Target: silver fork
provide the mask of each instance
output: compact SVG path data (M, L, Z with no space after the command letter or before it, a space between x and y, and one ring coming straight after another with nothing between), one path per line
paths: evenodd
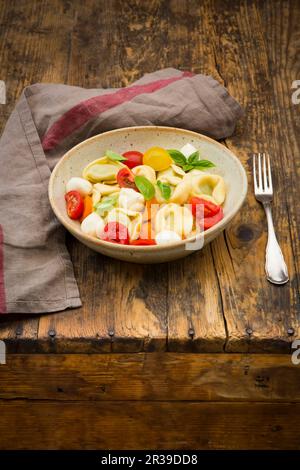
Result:
M266 256L265 269L267 278L271 283L278 284L285 284L289 280L287 268L282 252L277 240L274 228L271 209L271 204L273 197L273 191L270 161L269 155L266 159L265 153L256 155L253 155L253 165L254 187L255 197L263 206L266 214L268 227L268 239L266 249ZM258 167L258 183L257 180L257 174L256 167Z

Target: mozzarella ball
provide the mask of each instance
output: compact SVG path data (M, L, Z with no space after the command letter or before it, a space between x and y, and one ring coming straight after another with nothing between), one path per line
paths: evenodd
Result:
M93 188L91 183L85 179L80 177L73 177L67 182L66 186L66 190L67 192L72 191L78 191L83 197L92 193Z
M197 150L194 146L189 143L187 143L180 149L181 153L187 158L193 153Z
M155 239L157 245L162 245L167 244L181 240L181 238L176 232L168 230L164 230L156 234Z
M102 234L105 225L104 220L95 212L93 212L89 215L82 221L81 226L81 230L85 233L91 236L96 236L100 238L101 232Z

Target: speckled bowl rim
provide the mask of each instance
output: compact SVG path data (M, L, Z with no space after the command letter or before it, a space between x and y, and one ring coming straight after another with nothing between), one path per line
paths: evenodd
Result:
M180 134L184 134L190 137L195 137L200 138L219 147L224 151L224 148L233 160L235 160L240 171L242 182L242 191L235 205L224 217L221 221L214 226L204 232L204 237L214 236L214 233L223 231L228 224L238 212L245 200L247 193L248 184L246 172L243 166L235 154L226 147L215 140L202 134L188 130L179 128L163 126L131 126L133 127L120 128L105 132L94 136L79 143L64 154L54 168L49 181L48 193L51 206L56 216L61 223L65 227L71 232L78 233L79 237L87 241L106 248L110 247L118 251L137 251L141 252L156 251L161 251L186 244L195 241L196 235L190 238L163 245L142 245L138 246L134 245L123 245L101 240L86 234L78 228L71 226L65 217L61 214L54 201L53 190L55 177L59 172L60 168L68 159L72 157L73 152L83 147L93 141L99 139L99 137L113 135L124 132L137 132L141 131L145 132L168 132L172 131Z

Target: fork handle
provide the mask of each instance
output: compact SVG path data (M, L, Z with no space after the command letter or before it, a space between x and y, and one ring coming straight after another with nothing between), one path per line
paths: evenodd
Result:
M267 278L271 283L278 284L284 284L288 282L289 278L287 268L281 249L277 240L274 228L270 203L265 203L263 204L267 219L268 227L268 239L266 249L266 258L265 269Z

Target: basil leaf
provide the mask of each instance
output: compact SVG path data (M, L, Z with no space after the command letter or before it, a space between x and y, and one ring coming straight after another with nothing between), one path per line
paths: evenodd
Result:
M167 151L175 163L181 167L187 163L186 157L178 150L172 149L168 150Z
M144 197L147 201L153 198L155 193L155 189L153 185L146 177L142 176L135 176L134 181L137 187L140 192Z
M195 168L194 165L190 164L187 164L182 167L184 171L188 171L193 169Z
M188 164L193 164L199 161L199 151L196 151L192 153L188 158Z
M111 160L114 161L122 161L126 160L126 158L119 154L110 150L106 150L105 155L106 156Z
M193 164L193 167L197 169L210 168L215 167L215 164L208 160L199 160Z
M115 207L119 195L117 194L112 194L114 195L107 196L102 198L101 202L98 203L94 206L96 210L95 209L96 213L102 217L106 215L109 211Z
M168 200L170 198L171 194L171 187L169 185L158 180L157 182L157 186L158 186L161 192L162 196L165 200Z

